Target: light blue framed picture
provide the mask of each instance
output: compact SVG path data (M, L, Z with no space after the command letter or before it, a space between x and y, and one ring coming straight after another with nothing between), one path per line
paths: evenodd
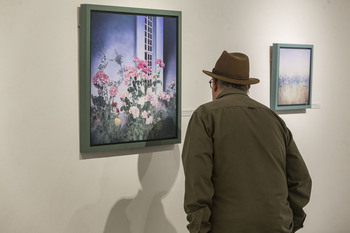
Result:
M272 49L272 66L270 88L270 108L274 110L294 110L311 108L312 79L313 51L313 45L291 44L284 44L274 43Z
M80 8L80 52L80 149L81 153L117 150L122 150L160 145L181 143L181 11L175 11L82 4Z

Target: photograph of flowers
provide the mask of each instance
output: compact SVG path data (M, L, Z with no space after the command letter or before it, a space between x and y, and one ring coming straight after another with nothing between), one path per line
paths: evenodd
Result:
M305 109L311 107L312 68L313 50L313 45L282 44L273 44L272 53L272 65L271 88L271 100L270 107L275 110L282 110Z
M133 8L129 8L83 4L80 9L80 108L80 121L81 151L86 152L123 149L178 143L181 141L180 134L181 122L180 118L181 108L180 104L181 70L181 12Z

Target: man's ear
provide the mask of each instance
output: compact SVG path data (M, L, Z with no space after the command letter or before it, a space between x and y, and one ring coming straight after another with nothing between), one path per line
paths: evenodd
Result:
M213 78L213 87L212 87L214 91L217 91L218 88L217 79Z

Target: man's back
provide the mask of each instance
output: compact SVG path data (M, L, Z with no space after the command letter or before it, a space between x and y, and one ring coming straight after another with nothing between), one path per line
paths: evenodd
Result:
M308 172L288 129L280 118L265 106L249 98L245 92L231 88L223 91L215 101L203 105L195 111L190 123L183 152L184 163L186 178L186 186L185 207L189 215L189 219L198 217L198 213L209 220L202 221L200 228L205 230L197 232L206 232L210 229L210 233L257 233L262 232L275 233L288 233L292 231L293 225L293 210L288 199L289 194L288 167L294 171L293 166L297 166L301 174L294 174L299 178L309 180ZM304 187L305 192L309 192L309 184ZM202 179L202 182L195 184L193 180ZM289 165L287 155L293 160ZM186 171L189 166L192 171ZM189 226L191 229L191 220Z

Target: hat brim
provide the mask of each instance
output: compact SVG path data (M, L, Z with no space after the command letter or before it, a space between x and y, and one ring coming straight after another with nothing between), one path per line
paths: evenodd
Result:
M246 79L245 80L229 78L227 77L215 74L209 71L203 70L203 72L207 75L217 79L225 81L231 83L245 85L256 84L260 82L260 80L256 78L252 78Z

